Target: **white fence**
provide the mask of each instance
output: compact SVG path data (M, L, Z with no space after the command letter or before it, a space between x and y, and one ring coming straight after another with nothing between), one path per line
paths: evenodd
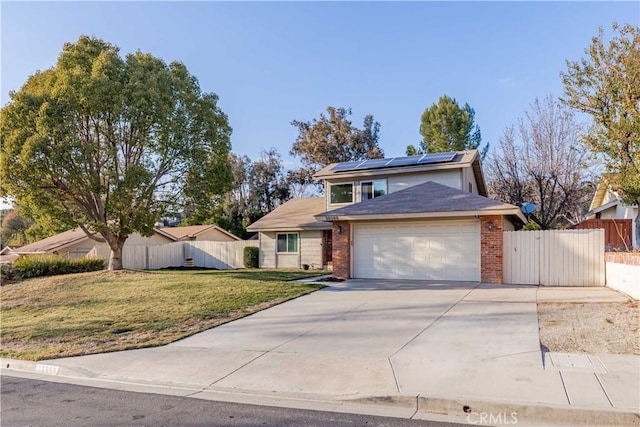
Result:
M243 256L244 248L250 246L257 247L260 243L256 240L226 242L210 241L175 242L166 244L150 246L132 245L123 247L123 265L125 269L151 270L172 267L179 267L184 265L187 258L193 258L193 266L200 267L222 269L243 268ZM92 256L98 256L108 260L110 255L110 249L105 245L97 245L87 255Z
M600 229L593 230L556 230L534 231L508 231L503 233L503 241L504 283L527 284L549 286L605 286L604 230Z

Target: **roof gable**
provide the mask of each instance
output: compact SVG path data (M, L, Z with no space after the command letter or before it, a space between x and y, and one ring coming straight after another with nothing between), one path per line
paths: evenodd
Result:
M164 227L155 230L166 235L174 240L180 240L185 238L194 236L195 237L209 230L216 230L236 240L242 240L241 238L225 230L214 224L208 224L204 225L183 226L173 227Z

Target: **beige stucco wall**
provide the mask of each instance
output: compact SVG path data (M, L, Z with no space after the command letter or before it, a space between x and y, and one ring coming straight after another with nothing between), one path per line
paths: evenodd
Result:
M88 239L87 239L54 252L53 253L71 258L80 258L86 256L89 251L97 244L99 244L98 242Z
M469 187L471 186L471 193L478 195L477 182L475 176L471 167L466 168L462 169L462 179L461 188L464 192L469 191Z
M198 234L196 240L201 241L235 241L237 240L228 235L216 229L211 229L199 234Z
M126 239L125 245L145 245L150 246L168 243L174 241L156 233L149 237L144 237L138 233L133 233Z
M259 232L259 240L260 244L259 263L260 268L276 268L275 245L275 232Z
M306 264L313 268L322 268L322 231L304 231L300 232L300 237L301 265Z
M513 223L508 219L507 218L503 218L503 231L515 231L515 227Z
M390 176L388 179L388 188L390 193L423 183L429 181L435 182L444 185L461 190L463 190L461 182L461 177L462 173L460 169L452 169L450 170L432 171L421 173L417 173L397 175Z

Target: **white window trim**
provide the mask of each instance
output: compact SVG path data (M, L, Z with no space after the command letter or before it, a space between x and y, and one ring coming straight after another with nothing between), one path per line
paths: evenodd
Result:
M276 233L275 243L276 253L279 254L298 254L300 251L300 233L296 232L279 232L281 233ZM293 252L289 252L289 251L282 252L278 251L278 236L280 235L296 235L297 237L297 251ZM288 236L287 238L287 249L288 247Z
M355 188L358 186L356 186L354 181L349 181L347 182L343 182L329 183L328 201L329 205L347 205L355 203L356 199ZM335 185L349 185L349 183L352 187L352 200L351 202L347 202L335 203L331 201L331 188Z

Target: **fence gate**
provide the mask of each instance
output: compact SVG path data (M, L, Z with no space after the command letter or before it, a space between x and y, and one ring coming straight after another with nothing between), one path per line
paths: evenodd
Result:
M604 230L600 229L593 230L556 230L534 231L506 231L503 235L503 242L504 282L514 284L527 284L547 286L605 286L604 237Z

